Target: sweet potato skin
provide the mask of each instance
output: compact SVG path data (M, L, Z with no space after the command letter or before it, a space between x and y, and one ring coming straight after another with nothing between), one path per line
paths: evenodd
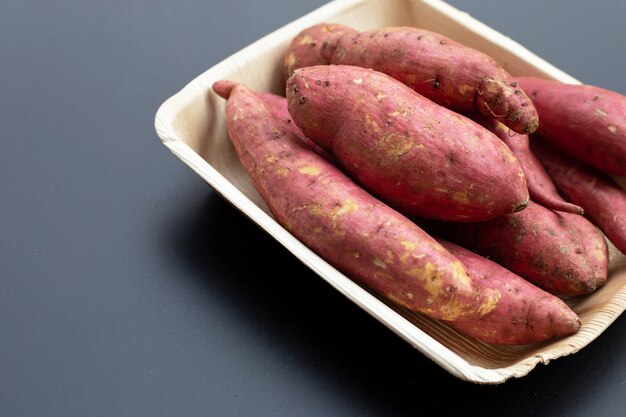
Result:
M287 83L287 94L290 114L305 135L330 152L346 172L366 189L406 215L454 221L481 221L523 209L528 202L528 191L521 167L507 146L490 132L469 119L432 102L391 77L372 70L349 66L328 65L297 69Z
M609 255L607 243L604 237L597 227L584 217L580 215L569 213L565 213L561 212L560 214L565 217L568 222L579 231L584 250L588 255L588 260L593 272L593 277L595 277L595 286L596 290L603 286L606 282L608 278Z
M329 36L322 46L322 59L331 64L342 65L351 65L374 69L387 74L407 85L422 95L439 104L461 113L476 110L488 117L497 119L515 131L521 133L532 133L537 129L539 119L532 103L525 93L505 70L490 56L456 42L438 33L422 29L401 26L359 32L355 31Z
M467 223L449 223L436 225L442 237L475 251L481 255L489 258L553 295L572 296L587 294L595 291L597 282L604 278L595 276L596 270L584 243L579 229L574 225L561 213L555 212L531 201L526 209L518 213L503 216L485 222Z
M554 184L547 173L530 148L529 139L529 135L518 134L512 131L506 126L494 119L489 119L479 115L473 115L472 119L487 128L502 140L511 150L520 163L525 175L530 197L531 199L549 209L565 212L579 214L584 214L584 210L579 206L566 201L560 196Z
M296 68L328 64L329 62L322 56L321 49L323 42L327 39L330 34L342 34L355 32L355 30L343 25L331 23L321 23L305 29L295 36L285 52L283 64L283 74L284 80L288 79Z
M481 318L464 318L447 324L458 331L487 343L501 345L520 345L547 340L572 334L578 331L581 325L580 318L561 299L541 289L503 267L475 253L444 240L437 239L439 243L458 259L465 267L470 276L478 280L479 285L499 291L502 296L496 308L489 314Z
M288 111L287 100L285 97L279 96L271 93L259 92L257 95L263 102L270 113L276 118L284 122L289 132L298 138L308 146L312 150L329 161L334 163L332 156L318 145L303 134L302 132L293 121Z
M404 216L374 198L353 182L335 166L309 149L278 119L272 116L258 96L242 85L235 87L230 91L224 91L218 84L214 89L229 97L226 106L227 128L241 162L278 222L320 256L352 278L384 297L413 311L448 320L471 315L481 316L491 311L497 304L499 293L494 291L479 292L460 263L432 238Z
M607 237L622 253L626 253L626 191L616 183L614 179L601 171L574 159L561 154L549 146L538 141L532 141L531 148L541 162L561 193L569 200L584 207L586 217L601 230Z
M256 92L255 94L261 99L269 112L277 119L284 123L286 128L290 134L298 138L318 154L333 163L332 156L303 134L293 121L288 111L286 98L275 94L264 92ZM233 88L237 87L237 83L229 80L221 80L213 85L214 91L222 97L228 97Z
M559 150L604 172L615 175L626 175L626 96L591 85L571 85L529 77L522 77L516 79L529 95L537 110L542 124L537 132L539 138Z

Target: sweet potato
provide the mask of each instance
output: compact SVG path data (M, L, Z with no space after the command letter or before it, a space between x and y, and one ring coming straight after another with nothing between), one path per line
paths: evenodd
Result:
M590 85L571 85L529 77L516 79L529 95L535 105L541 121L541 126L537 132L539 138L559 150L604 172L615 175L626 175L626 96L605 89Z
M489 314L481 318L465 318L446 323L451 327L465 334L487 343L502 345L519 345L546 340L575 333L579 330L581 323L576 313L569 308L561 299L541 289L496 263L459 246L437 238L440 244L461 261L469 275L479 280L479 285L499 291L502 296L496 308Z
M521 133L532 133L537 129L539 119L532 103L507 72L488 55L458 43L438 33L412 27L389 27L361 32L344 30L322 33L327 36L322 45L320 63L351 65L369 68L385 73L401 81L419 93L439 104L458 112L467 112L475 109L486 116L496 118L515 131ZM323 38L315 25L297 36L315 38L318 45ZM291 65L292 73L299 65ZM294 51L287 51L289 56ZM302 62L311 61L303 58Z
M596 226L600 228L611 242L622 252L626 254L626 191L616 183L614 179L599 170L561 154L549 146L534 140L530 146L562 194L571 201L582 206L585 210L585 214Z
M291 42L284 55L283 70L284 81L288 79L295 69L303 67L328 64L321 53L321 48L323 43L331 33L342 34L356 32L354 29L338 24L322 23L310 27L298 34Z
M585 236L581 235L579 228L570 222L569 218L560 213L552 211L536 203L531 201L527 208L521 212L500 217L489 221L472 223L441 223L434 226L442 237L475 251L481 255L491 259L543 289L555 295L572 296L586 294L595 291L597 283L606 281L606 274L601 272L599 277L596 265L584 242Z
M528 203L528 191L521 167L507 146L490 132L469 119L430 101L391 77L373 70L341 65L304 67L295 71L286 84L290 115L303 133L332 154L337 162L355 181L388 204L407 215L454 221L481 221L523 209Z
M559 194L555 186L541 164L531 150L529 144L529 136L515 133L501 123L494 119L489 119L479 115L473 115L472 119L487 128L499 137L511 150L520 163L524 172L530 196L531 199L549 209L565 212L580 214L584 214L584 210L580 207L564 200Z
M257 189L278 222L310 248L344 273L380 295L411 310L442 319L453 320L466 316L481 316L491 311L497 304L500 294L496 291L479 291L458 260L415 224L399 213L374 198L353 182L336 167L312 151L286 127L285 123L271 114L258 96L243 86L236 86L230 90L218 82L213 89L228 99L226 107L227 128L237 154Z

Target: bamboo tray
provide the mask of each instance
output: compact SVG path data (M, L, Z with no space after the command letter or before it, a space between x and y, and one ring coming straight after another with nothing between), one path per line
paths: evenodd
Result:
M276 222L240 164L226 132L224 116L225 101L212 92L211 85L220 78L239 81L256 90L284 94L281 71L283 53L291 38L304 28L319 22L338 22L361 30L392 25L411 25L439 32L466 45L487 52L514 75L531 75L573 83L579 82L515 42L444 2L436 0L336 0L275 31L204 72L162 104L156 115L155 126L162 143L205 180L224 198L255 222L328 283L441 367L460 379L477 383L494 384L501 383L512 377L523 377L538 365L578 351L598 337L626 308L626 256L619 253L610 245L610 276L607 284L591 295L567 301L579 315L583 324L578 334L544 343L512 347L491 346L462 335L435 320L409 313L376 297L335 269L297 240Z

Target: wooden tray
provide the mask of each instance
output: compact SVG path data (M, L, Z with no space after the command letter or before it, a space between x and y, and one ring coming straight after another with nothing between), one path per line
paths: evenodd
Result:
M256 90L284 94L281 71L283 53L291 38L306 27L321 22L338 22L361 30L392 25L411 25L439 32L466 45L487 52L514 75L531 75L573 83L579 82L535 55L517 43L442 1L434 0L336 0L268 35L204 72L163 104L156 113L155 128L163 144L204 179L223 197L260 226L327 282L444 369L461 379L477 383L501 383L512 377L523 377L539 363L547 364L551 360L577 352L598 337L626 308L626 256L619 253L610 245L610 276L607 284L591 295L568 302L579 315L583 324L579 332L572 336L544 343L514 347L491 346L462 335L434 320L407 312L376 297L336 270L292 236L274 220L240 164L226 132L224 113L225 101L212 92L211 85L220 78L239 81Z

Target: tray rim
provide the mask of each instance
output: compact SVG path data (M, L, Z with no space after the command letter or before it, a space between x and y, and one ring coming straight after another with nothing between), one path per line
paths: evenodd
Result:
M265 53L271 46L271 40L287 33L297 33L302 28L346 10L376 0L334 0L268 34L231 55L198 75L160 105L155 115L154 126L161 143L209 184L218 194L269 234L308 267L337 290L442 368L459 379L480 384L500 384L512 378L519 378L526 375L539 364L547 364L552 360L575 353L599 336L625 309L625 304L605 322L606 326L582 344L571 342L568 349L546 354L538 352L505 367L497 368L486 368L472 364L432 337L330 265L293 236L195 151L178 135L173 124L173 115L185 107L201 92L206 92L206 86L221 78L231 69L235 68L234 63ZM442 0L404 0L409 2L420 3L445 15L453 22L471 31L524 60L552 78L571 84L581 84L578 80L533 53L515 41ZM622 288L620 294L626 298L626 289Z

